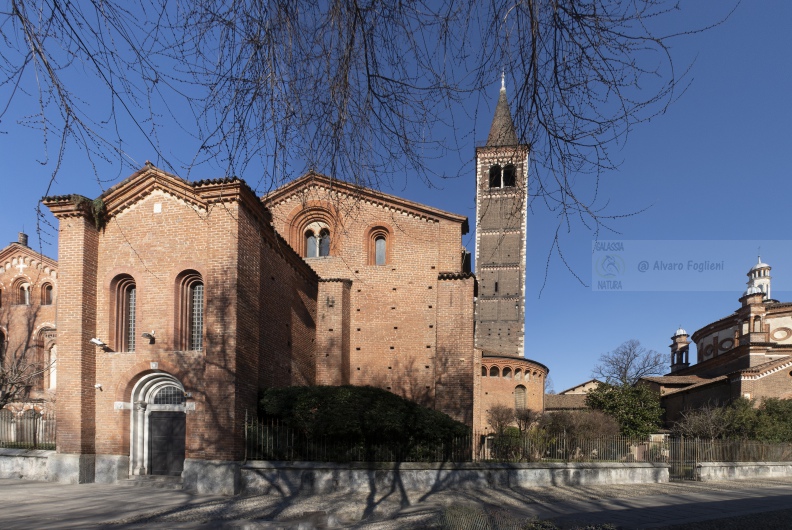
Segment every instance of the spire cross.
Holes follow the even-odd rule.
[[[502,79],[501,90],[505,90],[505,70],[503,70],[502,73]]]

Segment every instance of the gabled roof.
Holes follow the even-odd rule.
[[[34,249],[16,242],[12,242],[12,243],[0,250],[0,266],[6,260],[17,256],[21,254],[36,260],[53,269],[57,270],[58,265],[57,261],[45,255],[38,252]]]
[[[732,376],[739,375],[741,379],[759,379],[785,368],[792,366],[792,356],[787,356],[770,361],[748,368],[740,370],[731,374]]]
[[[303,190],[315,186],[323,187],[333,191],[346,194],[375,204],[394,208],[399,211],[432,221],[446,220],[462,224],[462,235],[466,234],[469,230],[468,219],[464,216],[448,212],[358,185],[339,180],[313,172],[309,172],[301,177],[261,197],[261,201],[268,206],[274,205],[289,198]]]
[[[563,391],[556,393],[559,395],[564,395],[568,392],[578,388],[581,387],[585,386],[592,383],[602,384],[602,382],[594,378],[573,386]]]
[[[728,376],[724,375],[709,379],[704,379],[698,383],[687,386],[677,389],[670,390],[662,396],[664,398],[668,396],[689,391],[690,390],[712,384],[719,383],[728,382]]]

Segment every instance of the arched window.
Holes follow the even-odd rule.
[[[313,231],[310,230],[305,233],[306,247],[306,252],[305,257],[316,257],[318,254],[318,250],[317,239]]]
[[[364,242],[368,265],[386,265],[390,263],[392,258],[392,232],[387,226],[373,226],[366,230]]]
[[[521,380],[522,378],[522,372],[519,368],[515,370],[514,377],[515,380]]]
[[[204,285],[201,275],[197,271],[191,270],[183,272],[177,279],[178,306],[178,314],[177,331],[175,336],[179,338],[179,350],[203,351],[205,294]]]
[[[319,257],[325,257],[330,255],[330,234],[328,229],[324,229],[320,231],[319,250]]]
[[[53,301],[53,286],[50,284],[43,284],[41,292],[41,305],[52,305]]]
[[[26,280],[21,278],[17,279],[13,285],[13,290],[15,297],[14,303],[18,305],[30,305],[31,300],[30,297],[30,283]]]
[[[498,165],[494,165],[490,167],[489,174],[489,188],[501,188],[501,167]]]
[[[305,232],[305,250],[304,257],[308,258],[325,257],[330,255],[331,239],[330,231],[324,223],[320,222],[314,222],[309,224]]]
[[[375,238],[375,265],[384,265],[386,262],[386,239],[384,235],[380,235]]]
[[[120,275],[113,280],[112,287],[114,298],[114,339],[116,351],[127,352],[134,352],[136,343],[135,337],[136,327],[136,317],[137,293],[135,280],[130,275]]]
[[[502,374],[504,378],[511,379],[512,377],[512,372],[510,368],[509,367],[505,367],[503,370]]]
[[[482,377],[486,377],[487,375],[487,368],[484,366],[482,366],[482,374],[481,372]]]
[[[508,164],[510,165],[505,166],[503,173],[503,187],[515,187],[516,183],[516,169],[514,165]]]
[[[490,368],[490,377],[499,377],[499,371],[498,367],[494,366]]]
[[[522,385],[518,385],[515,389],[514,396],[515,394],[515,410],[524,410],[526,407],[526,387]]]

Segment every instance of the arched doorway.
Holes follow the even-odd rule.
[[[135,385],[132,394],[132,403],[130,453],[130,475],[161,475],[180,476],[183,470],[185,454],[185,430],[186,424],[184,388],[176,378],[166,373],[145,374]]]

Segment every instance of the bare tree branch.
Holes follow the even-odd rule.
[[[653,350],[649,350],[642,346],[638,340],[632,339],[625,342],[612,351],[601,355],[599,361],[592,371],[592,377],[612,385],[630,386],[636,383],[640,378],[649,376],[662,375],[666,370],[667,359],[661,354]]]

